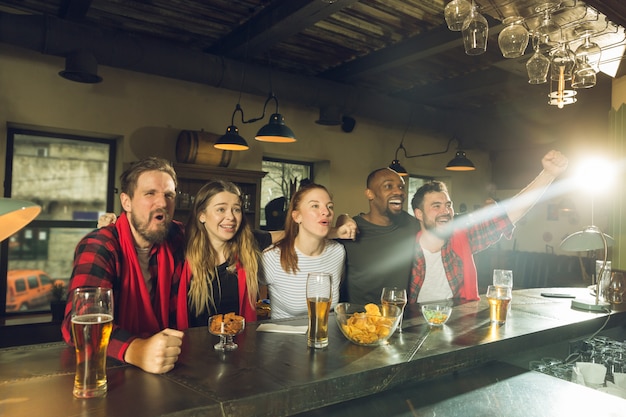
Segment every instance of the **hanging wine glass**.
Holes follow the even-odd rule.
[[[543,55],[541,52],[538,44],[535,44],[535,52],[527,62],[526,65],[529,81],[530,84],[541,84],[547,82],[547,77],[550,67],[550,59]]]
[[[577,61],[582,61],[583,57],[585,57],[587,63],[593,68],[595,72],[599,72],[599,67],[602,50],[597,43],[591,42],[591,33],[588,32],[583,35],[583,43],[576,49],[575,53]]]
[[[466,18],[463,24],[462,33],[466,55],[479,55],[485,52],[487,47],[488,29],[488,23],[484,16],[479,13],[476,5],[474,4],[469,14]]]
[[[529,34],[523,23],[523,19],[519,16],[512,16],[504,19],[503,24],[507,26],[501,31],[498,37],[498,43],[502,53],[505,58],[516,58],[523,55],[527,47],[529,40]]]
[[[571,87],[575,89],[588,88],[595,86],[596,82],[596,71],[590,64],[587,60],[587,56],[583,56],[581,60],[577,59],[576,66],[574,70]]]
[[[541,23],[534,31],[534,36],[533,40],[537,42],[540,47],[546,49],[550,49],[558,45],[562,38],[562,32],[561,28],[552,18],[552,11],[558,7],[559,3],[545,3],[535,8],[536,11],[543,13],[543,18]]]
[[[551,81],[559,81],[562,75],[565,81],[572,80],[573,72],[576,62],[575,54],[572,52],[567,43],[563,43],[553,52],[551,60]]]
[[[449,30],[454,31],[461,31],[464,21],[469,13],[471,9],[471,5],[468,1],[464,0],[453,0],[448,3],[444,9],[444,16]]]

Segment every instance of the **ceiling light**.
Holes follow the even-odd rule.
[[[12,199],[10,198],[0,198],[0,242],[20,230],[33,220],[41,211],[41,207],[31,202]]]
[[[102,81],[102,77],[97,75],[97,67],[98,65],[95,57],[91,52],[83,51],[74,51],[66,56],[65,70],[59,72],[60,76],[71,81],[83,83],[98,83]]]
[[[445,169],[451,171],[472,171],[476,169],[474,164],[466,157],[466,153],[464,151],[458,150],[455,157],[448,163]]]
[[[249,149],[249,147],[246,141],[243,137],[239,135],[239,130],[234,124],[234,120],[236,112],[240,112],[243,120],[243,111],[241,107],[238,103],[231,117],[231,125],[227,127],[226,132],[223,136],[222,135],[214,145],[215,148],[222,150],[241,151]]]
[[[397,159],[394,159],[389,167],[391,170],[395,171],[399,175],[404,177],[409,175],[405,168],[401,165]]]
[[[276,105],[275,112],[271,115],[268,123],[260,129],[255,137],[256,140],[264,142],[285,143],[290,143],[296,141],[295,135],[289,127],[285,125],[283,116],[279,112],[278,100],[274,94],[270,93],[264,104],[262,116],[256,120],[264,118],[267,105],[270,100],[274,100]]]
[[[398,158],[398,154],[401,150],[404,154],[405,158],[413,158],[437,155],[447,153],[453,140],[459,142],[457,138],[452,137],[448,142],[445,150],[437,152],[426,153],[414,155],[408,155],[406,149],[403,145],[404,135],[395,153],[395,157],[389,167],[391,169],[395,171],[401,176],[405,176],[409,175],[407,171],[400,163]],[[470,171],[476,169],[473,163],[466,157],[466,153],[464,151],[458,150],[455,157],[447,165],[445,169],[453,171]]]

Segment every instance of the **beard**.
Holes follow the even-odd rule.
[[[159,211],[157,212],[151,212],[147,222],[143,222],[134,215],[134,213],[131,213],[130,218],[130,222],[140,236],[144,239],[152,244],[156,244],[164,241],[168,233],[170,224],[172,220],[166,211]],[[165,217],[165,222],[158,224],[156,230],[150,230],[149,228],[151,220],[158,214]]]
[[[447,224],[443,226],[437,225],[436,220],[432,221],[424,221],[423,224],[425,229],[436,236],[442,239],[447,239],[453,234],[454,230],[453,222],[451,217],[450,220]]]

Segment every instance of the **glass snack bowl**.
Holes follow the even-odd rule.
[[[450,304],[442,303],[429,303],[421,306],[421,310],[424,317],[429,326],[434,327],[439,327],[444,325],[449,319],[451,315],[452,311],[452,307]]]
[[[237,349],[238,345],[233,341],[233,337],[243,331],[245,327],[245,318],[234,313],[228,313],[223,315],[219,314],[209,317],[208,327],[209,333],[220,337],[220,342],[214,345],[214,349],[220,351],[231,351]]]
[[[338,326],[345,337],[352,342],[358,345],[365,346],[379,346],[387,343],[387,341],[396,330],[402,314],[402,309],[393,305],[384,306],[377,304],[360,305],[351,303],[338,303],[334,310],[336,319]]]

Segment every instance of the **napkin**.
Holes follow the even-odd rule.
[[[272,332],[278,333],[297,334],[307,334],[308,326],[283,325],[272,323],[262,323],[257,327],[257,331]]]

